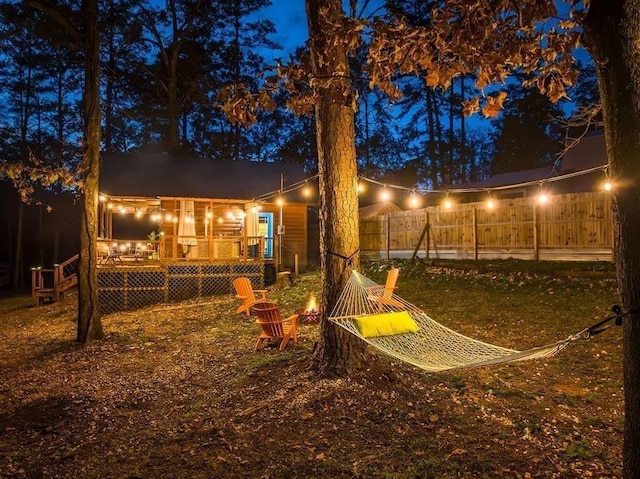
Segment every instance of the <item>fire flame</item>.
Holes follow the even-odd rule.
[[[310,312],[317,312],[318,310],[318,306],[315,294],[312,293],[306,306],[305,312],[309,313]]]

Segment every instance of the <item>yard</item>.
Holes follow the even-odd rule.
[[[0,299],[0,477],[175,478],[437,478],[472,477],[545,478],[621,477],[621,458],[623,411],[620,327],[594,338],[573,344],[556,358],[479,369],[430,374],[369,351],[367,369],[344,379],[318,378],[307,369],[319,326],[302,323],[300,344],[279,354],[274,346],[258,353],[251,352],[259,331],[253,320],[234,314],[238,302],[230,295],[205,301],[168,304],[103,317],[108,339],[82,347],[73,342],[75,298],[33,309],[27,296]],[[595,265],[561,265],[581,270],[571,276],[551,274],[559,265],[543,265],[535,271],[521,272],[523,262],[473,265],[401,265],[398,294],[423,308],[431,317],[466,335],[519,350],[561,339],[607,316],[618,295],[611,275],[593,271]],[[303,275],[294,287],[270,293],[287,315],[302,307],[311,293],[321,291],[318,273]],[[366,265],[365,273],[383,283],[388,264]]]

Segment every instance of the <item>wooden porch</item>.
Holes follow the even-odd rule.
[[[168,262],[267,261],[293,268],[296,264],[305,269],[307,258],[307,204],[256,202],[251,200],[175,197],[146,198],[142,197],[109,197],[101,195],[99,218],[99,258],[101,266],[133,266]]]

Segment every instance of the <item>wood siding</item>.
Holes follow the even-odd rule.
[[[298,254],[299,267],[301,271],[305,271],[307,267],[307,249],[308,245],[307,222],[307,204],[286,203],[283,207],[283,223],[285,226],[285,233],[282,237],[283,248],[282,249],[282,263],[285,267],[293,269],[294,263],[294,255]],[[279,221],[279,206],[275,204],[262,204],[262,212],[273,212],[274,220],[274,234],[277,240],[273,243],[278,250],[278,240],[277,229]]]

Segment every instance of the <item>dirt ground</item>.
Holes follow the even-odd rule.
[[[253,347],[259,331],[253,320],[235,314],[236,300],[230,295],[199,302],[168,304],[103,317],[107,338],[84,346],[74,343],[76,298],[72,295],[60,303],[33,308],[27,295],[0,299],[0,478],[448,478],[461,477],[552,478],[620,478],[623,411],[620,327],[589,340],[576,342],[557,357],[492,367],[431,374],[368,350],[366,369],[344,378],[319,378],[308,368],[319,325],[301,324],[299,344],[281,353],[273,346],[254,354]],[[467,335],[507,347],[522,349],[563,338],[606,316],[617,295],[612,278],[556,277],[541,274],[402,265],[398,294],[420,306],[435,319]],[[319,274],[302,275],[294,287],[269,293],[287,315],[302,307],[310,292],[320,293]],[[368,274],[382,282],[388,264],[369,268]]]

